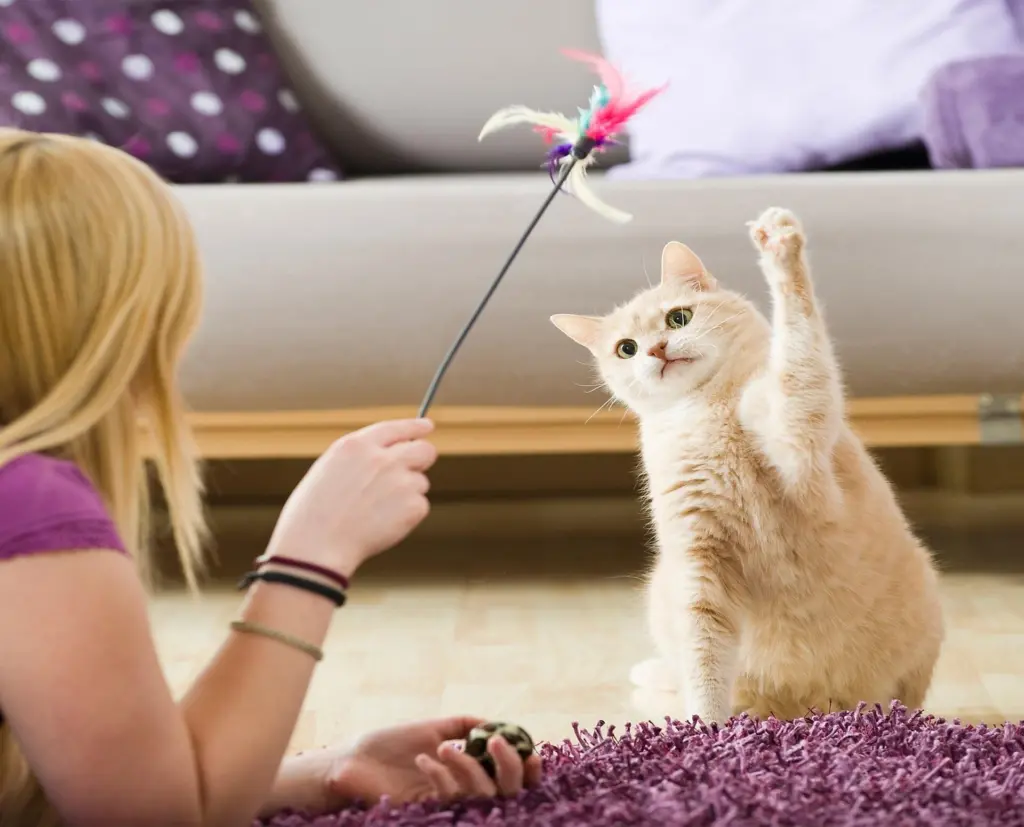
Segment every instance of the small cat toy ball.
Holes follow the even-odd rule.
[[[487,751],[487,745],[490,739],[496,735],[501,737],[514,748],[524,763],[535,751],[535,745],[533,739],[523,728],[516,725],[502,722],[491,722],[473,728],[467,737],[465,743],[465,752],[479,762],[490,777],[495,778],[496,770],[493,758]]]
[[[629,222],[632,216],[605,203],[589,188],[585,170],[595,162],[594,155],[618,143],[616,136],[642,107],[663,91],[663,87],[630,94],[621,73],[602,57],[574,50],[563,50],[567,57],[590,64],[598,74],[601,84],[595,87],[586,109],[578,109],[578,117],[574,119],[558,113],[542,112],[522,106],[511,106],[496,112],[485,124],[478,139],[509,126],[528,123],[550,144],[546,164],[554,186],[529,224],[441,363],[422,401],[418,416],[426,416],[442,380],[459,349],[537,224],[563,187],[586,206],[616,223]]]

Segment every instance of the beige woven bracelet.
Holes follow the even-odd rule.
[[[297,637],[257,623],[239,620],[231,622],[231,629],[237,632],[259,635],[276,641],[309,655],[319,662],[323,657],[322,649]]]

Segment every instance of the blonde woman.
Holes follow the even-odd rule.
[[[146,613],[148,492],[137,424],[144,421],[184,570],[193,586],[201,570],[204,533],[201,484],[175,379],[180,358],[200,315],[201,271],[191,228],[171,192],[147,167],[115,149],[69,137],[0,129],[0,715],[0,824],[123,827],[249,824],[253,817],[287,809],[323,811],[357,800],[438,798],[516,793],[540,775],[536,758],[524,765],[500,739],[489,745],[497,767],[495,781],[451,742],[464,737],[476,719],[462,718],[404,726],[372,735],[354,747],[283,758],[332,617],[349,578],[366,559],[399,543],[428,513],[426,472],[436,460],[427,420],[384,422],[339,440],[319,458],[289,499],[237,618],[218,653],[181,701],[174,701],[159,667]]]

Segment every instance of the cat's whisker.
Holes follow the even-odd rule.
[[[692,339],[691,341],[698,341],[714,331],[721,329],[724,325],[744,314],[738,313],[723,320],[716,325],[706,330],[701,331],[699,335]]]
[[[694,328],[690,331],[690,335],[694,340],[699,339],[708,333],[718,328],[718,326],[708,328],[708,325],[714,320],[716,312],[722,307],[721,301],[708,315],[706,319],[704,319]]]
[[[714,329],[717,329],[734,320],[734,319],[742,317],[744,315],[742,312],[738,312],[722,320],[716,325]]]
[[[725,300],[723,300],[711,310],[706,319],[702,320],[696,331],[698,333],[703,330],[706,325],[713,319],[715,314],[722,306]]]
[[[614,581],[627,581],[639,585],[641,589],[645,589],[647,585],[647,578],[642,575],[632,574],[622,574],[618,575],[610,575],[602,579],[609,582]]]
[[[653,283],[647,269],[646,261],[645,257],[642,257],[642,263],[643,271],[648,283],[649,287],[653,288]]]
[[[635,390],[637,391],[643,396],[649,395],[647,391],[640,383],[640,379],[635,377],[629,381],[628,389],[632,391]]]
[[[693,351],[697,358],[701,358],[702,359],[706,357],[707,353],[703,350],[697,346]]]
[[[702,331],[715,320],[717,314],[724,304],[724,299],[708,313],[706,319],[704,319],[703,324],[698,328],[698,332]]]
[[[588,424],[605,409],[610,407],[615,401],[614,397],[611,397],[603,403],[588,417],[584,424]]]

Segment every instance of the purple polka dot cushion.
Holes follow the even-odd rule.
[[[334,181],[341,175],[337,164],[312,131],[288,82],[250,0],[0,0],[0,126],[87,136],[120,147],[145,161],[168,180],[177,183]]]

